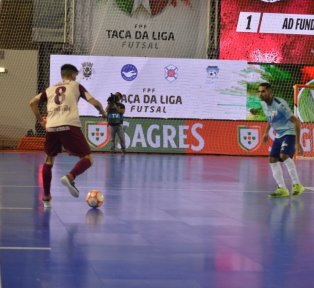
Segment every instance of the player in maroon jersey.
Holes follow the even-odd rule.
[[[88,169],[93,164],[93,159],[90,148],[81,130],[81,124],[78,109],[78,102],[81,97],[95,107],[103,118],[107,117],[102,105],[100,102],[90,95],[84,87],[75,80],[78,73],[77,67],[70,64],[64,64],[61,68],[61,72],[62,82],[49,87],[43,92],[34,97],[30,102],[31,108],[38,121],[46,130],[46,139],[45,146],[46,160],[43,166],[42,174],[43,178],[44,194],[43,199],[44,207],[51,207],[51,193],[50,193],[52,174],[52,168],[54,163],[54,159],[57,154],[61,152],[63,147],[72,155],[80,157],[80,159],[69,173],[61,178],[61,183],[67,187],[72,196],[79,197],[79,191],[75,186],[74,179]],[[44,121],[40,114],[38,105],[41,101],[47,101],[47,117]]]

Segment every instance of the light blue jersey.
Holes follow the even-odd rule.
[[[262,107],[265,115],[270,125],[276,132],[276,138],[279,138],[285,135],[295,135],[295,131],[293,123],[289,120],[293,115],[293,114],[291,110],[286,101],[280,98],[274,97],[271,105],[268,105],[266,102],[262,101],[261,102]]]

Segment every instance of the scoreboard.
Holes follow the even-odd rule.
[[[221,18],[220,59],[247,60],[250,62],[273,63],[296,64],[314,64],[314,1],[312,0],[242,0],[222,0],[221,9]]]

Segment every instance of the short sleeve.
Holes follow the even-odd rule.
[[[34,97],[40,101],[47,101],[47,95],[45,90],[44,92],[40,93]]]
[[[285,100],[281,99],[280,109],[281,113],[285,116],[286,119],[290,119],[293,115],[293,114],[289,106]]]
[[[79,84],[80,97],[87,101],[88,101],[92,98],[93,98],[91,94],[87,91],[83,85]]]

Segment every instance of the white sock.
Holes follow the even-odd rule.
[[[282,162],[286,165],[286,166],[289,174],[293,183],[293,184],[300,183],[298,175],[296,168],[295,163],[291,158],[289,158]]]
[[[277,184],[280,188],[286,188],[285,182],[283,176],[283,172],[281,166],[279,162],[275,162],[277,163],[270,163],[270,165],[272,172],[274,178]]]

